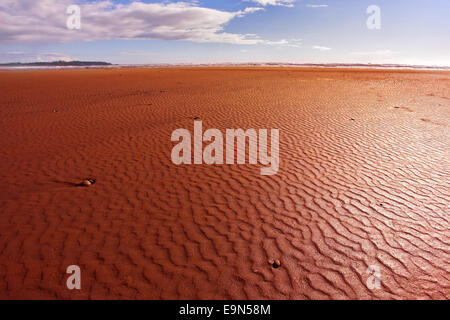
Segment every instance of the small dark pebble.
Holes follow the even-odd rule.
[[[281,265],[281,264],[280,260],[277,259],[272,263],[272,267],[276,269],[280,267]]]
[[[349,119],[352,121],[355,121],[355,119],[353,118]]]
[[[194,117],[194,120],[199,120],[201,118],[198,117]]]

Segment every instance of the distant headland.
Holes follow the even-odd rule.
[[[18,62],[4,63],[0,63],[0,66],[13,67],[20,67],[35,66],[39,67],[52,66],[101,66],[112,65],[111,63],[98,61],[55,61],[51,62],[34,62],[24,63]]]

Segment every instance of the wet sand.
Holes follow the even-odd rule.
[[[168,69],[58,70],[54,71],[0,71],[0,298],[7,299],[439,299],[450,299],[450,71],[400,71],[286,68],[174,68]],[[202,119],[204,128],[278,128],[280,132],[280,167],[277,176],[260,176],[260,165],[174,165],[171,161],[171,132],[179,127],[192,130],[194,117]],[[66,269],[70,264],[81,267],[81,290],[68,290]],[[381,275],[381,289],[367,288],[368,266],[379,266]],[[86,188],[74,186],[86,178],[97,179],[95,184]],[[277,259],[282,263],[278,269],[269,263]]]

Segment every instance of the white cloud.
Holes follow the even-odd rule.
[[[331,48],[323,46],[314,45],[313,47],[312,45],[312,48],[318,50],[322,51],[326,51],[331,50]]]
[[[0,52],[0,61],[9,62],[25,62],[36,61],[40,62],[61,61],[72,61],[76,59],[65,54],[56,52],[49,52],[33,53],[21,51],[7,51],[5,52]]]
[[[301,39],[283,39],[276,41],[271,41],[267,40],[266,39],[265,44],[268,45],[283,47],[292,47],[296,48],[301,47]]]
[[[326,4],[307,4],[306,7],[315,8],[324,8],[329,6]]]
[[[71,61],[75,60],[68,56],[59,54],[55,54],[49,53],[51,54],[42,54],[44,55],[39,54],[37,55],[36,60],[39,62],[45,62],[60,61],[64,61],[69,62],[67,61]]]
[[[2,0],[0,4],[0,12],[3,23],[0,32],[0,42],[44,42],[57,43],[77,41],[90,41],[120,39],[135,39],[177,40],[204,43],[214,43],[279,45],[276,41],[268,41],[252,34],[229,33],[224,31],[224,27],[232,20],[265,9],[260,7],[250,7],[243,10],[232,12],[202,7],[196,2],[145,3],[137,1],[126,4],[116,4],[109,0],[103,0],[92,3],[81,2],[81,30],[69,30],[66,26],[66,21],[69,16],[66,12],[68,6],[74,4],[75,0]],[[268,4],[285,4],[293,2],[293,0],[263,0]]]
[[[248,2],[253,2],[263,6],[269,6],[267,5],[276,6],[294,7],[294,2],[298,1],[296,0],[244,0]]]

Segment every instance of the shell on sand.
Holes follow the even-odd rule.
[[[85,180],[83,181],[82,181],[81,185],[83,186],[87,186],[86,187],[93,185],[92,184],[89,180]]]

